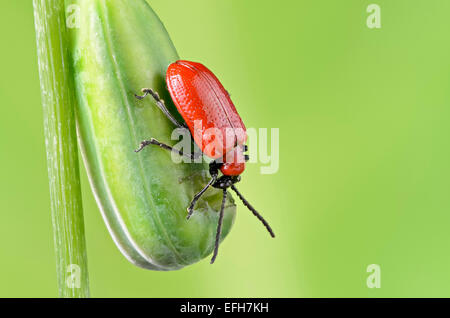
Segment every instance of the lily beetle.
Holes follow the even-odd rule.
[[[244,204],[264,225],[272,237],[276,236],[266,221],[241,194],[234,185],[241,180],[241,175],[245,168],[245,162],[249,160],[248,155],[244,154],[247,150],[245,143],[247,139],[246,128],[235,107],[228,93],[214,74],[202,64],[189,61],[180,60],[169,65],[166,74],[166,83],[172,99],[178,111],[186,123],[181,124],[171,115],[158,93],[148,88],[142,88],[143,95],[135,95],[137,99],[142,99],[149,95],[153,97],[157,105],[173,124],[180,128],[188,128],[194,141],[201,150],[203,154],[213,159],[209,165],[211,179],[201,191],[196,194],[187,209],[187,220],[191,217],[196,203],[206,190],[211,186],[223,190],[223,196],[216,235],[214,252],[210,263],[213,264],[217,256],[222,226],[223,217],[228,188],[232,189]],[[187,154],[168,145],[162,143],[152,137],[151,139],[142,141],[139,148],[134,151],[138,152],[148,145],[155,145],[167,150],[176,152],[192,159],[196,157],[192,154]]]

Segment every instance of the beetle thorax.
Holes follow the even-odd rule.
[[[223,174],[229,176],[237,176],[243,173],[245,169],[245,159],[244,150],[242,146],[237,146],[231,151],[224,155],[223,159],[223,163],[220,169]]]

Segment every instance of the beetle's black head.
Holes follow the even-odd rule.
[[[215,188],[222,189],[226,189],[230,187],[234,184],[239,182],[241,179],[241,177],[239,176],[229,176],[223,175],[217,179],[212,185]]]
[[[226,189],[230,187],[234,184],[240,181],[241,181],[241,177],[239,175],[237,176],[233,176],[223,175],[219,177],[218,178],[217,177],[219,173],[219,170],[223,164],[215,161],[213,161],[209,164],[209,168],[210,174],[213,178],[217,178],[217,180],[211,185],[215,188],[222,189]]]

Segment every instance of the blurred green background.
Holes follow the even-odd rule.
[[[280,128],[280,169],[276,175],[260,175],[260,164],[249,165],[239,189],[269,220],[279,237],[272,241],[252,214],[239,204],[235,228],[221,246],[220,255],[215,265],[210,266],[208,259],[177,272],[153,272],[134,267],[120,253],[109,236],[93,198],[83,170],[83,187],[91,292],[94,297],[386,297],[401,296],[450,297],[450,43],[448,39],[450,2],[442,0],[376,0],[381,9],[381,30],[366,27],[367,6],[374,2],[358,0],[335,1],[179,0],[149,0],[168,30],[182,58],[201,61],[215,72],[229,91],[247,127]],[[55,266],[43,131],[43,122],[38,79],[32,1],[1,1],[0,6],[0,33],[2,45],[0,52],[0,210],[0,297],[57,297]],[[369,289],[366,285],[368,264],[381,265],[381,289]]]

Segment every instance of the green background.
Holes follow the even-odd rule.
[[[450,296],[450,106],[450,47],[448,38],[450,1],[441,0],[380,0],[382,29],[368,29],[366,8],[372,1],[352,0],[341,1],[181,0],[149,0],[168,30],[182,58],[203,62],[215,72],[229,91],[247,127],[280,128],[280,169],[276,175],[260,175],[260,164],[250,164],[239,188],[270,222],[278,236],[273,241],[251,213],[239,204],[236,225],[222,245],[218,261],[212,267],[207,260],[176,272],[153,272],[134,267],[120,253],[109,236],[83,173],[83,189],[91,292],[94,297],[336,297]],[[0,6],[0,210],[0,297],[53,297],[57,295],[50,209],[32,6],[31,1],[1,1]],[[369,289],[366,285],[368,264],[381,265],[381,289]]]

